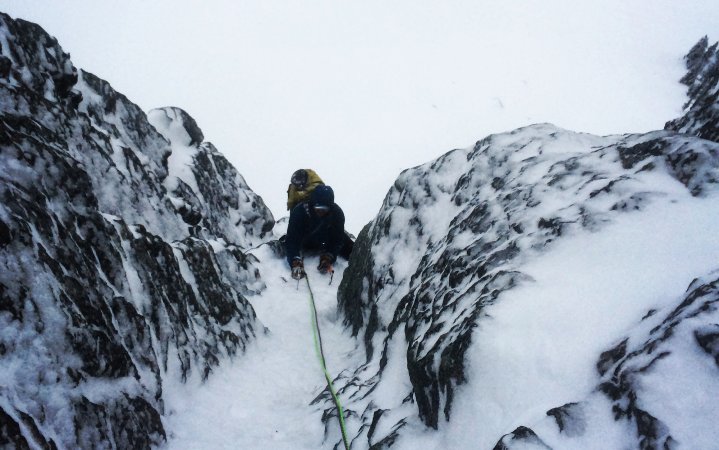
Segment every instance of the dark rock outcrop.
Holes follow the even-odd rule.
[[[698,343],[704,351],[714,358],[715,363],[719,368],[719,323],[714,323],[699,327],[695,330],[694,334]]]
[[[173,109],[189,138],[179,146],[162,136],[140,109],[101,78],[76,69],[56,41],[37,25],[0,14],[1,49],[0,70],[0,367],[0,446],[23,448],[151,448],[166,439],[162,423],[164,379],[207,378],[221,360],[242,351],[263,328],[244,296],[264,289],[254,258],[245,254],[246,249],[264,242],[273,223],[272,215],[227,161],[210,143],[203,143],[200,128],[186,113]],[[175,157],[183,158],[182,172],[170,164]]]
[[[685,115],[678,119],[669,122],[665,125],[665,129],[681,133],[693,135],[719,143],[719,52],[718,43],[709,46],[706,35],[690,51],[685,57],[686,66],[688,70],[687,74],[680,81],[688,87],[688,95],[689,99],[684,106]]]
[[[583,405],[576,403],[570,403],[550,410],[545,414],[554,418],[558,427],[560,432],[569,437],[575,437],[584,435],[586,430],[586,420],[584,412]]]
[[[520,448],[526,450],[551,450],[551,447],[547,446],[536,434],[534,431],[526,427],[520,426],[511,433],[502,437],[493,450],[512,450],[516,448]]]

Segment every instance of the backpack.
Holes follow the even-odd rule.
[[[288,187],[287,194],[288,194],[287,205],[287,209],[290,210],[299,203],[308,201],[312,192],[318,185],[324,185],[324,183],[317,173],[311,169],[299,169],[292,174],[291,181]]]

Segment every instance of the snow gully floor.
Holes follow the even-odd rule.
[[[254,253],[261,261],[262,276],[268,288],[261,295],[249,298],[260,320],[270,331],[266,336],[260,336],[245,354],[221,365],[205,384],[197,380],[166,387],[166,413],[165,424],[168,435],[167,449],[317,449],[331,444],[325,443],[320,408],[309,403],[324,389],[325,380],[315,353],[312,337],[308,293],[304,280],[299,284],[290,278],[285,261],[277,259],[263,246]],[[310,259],[307,264],[310,281],[315,297],[328,369],[334,377],[344,361],[354,350],[352,337],[344,332],[337,314],[336,292],[347,262],[338,261],[332,286],[328,285],[329,278],[315,271],[316,261]]]

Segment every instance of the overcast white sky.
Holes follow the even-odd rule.
[[[361,0],[202,0],[105,1],[95,0],[0,0],[0,11],[38,23],[58,39],[77,67],[96,73],[145,110],[163,106],[180,106],[196,119],[206,138],[225,154],[278,217],[285,215],[285,191],[291,172],[300,167],[314,168],[336,190],[336,200],[345,210],[348,229],[355,233],[377,213],[385,194],[401,170],[428,161],[452,149],[469,146],[489,134],[539,122],[551,122],[565,128],[599,134],[638,132],[656,129],[680,114],[686,90],[677,82],[685,72],[681,58],[704,34],[714,41],[719,38],[719,6],[716,0],[490,1]]]

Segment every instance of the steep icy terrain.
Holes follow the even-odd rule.
[[[682,130],[700,137],[668,130],[639,135],[601,137],[571,132],[544,123],[484,139],[472,148],[452,151],[435,161],[403,172],[387,195],[379,214],[359,235],[355,251],[340,288],[339,301],[349,327],[365,344],[366,359],[339,377],[355,448],[493,448],[596,448],[663,448],[679,443],[687,448],[712,448],[700,445],[719,440],[714,424],[719,415],[716,405],[671,409],[672,404],[719,388],[715,362],[716,275],[719,240],[712,230],[719,221],[719,144],[701,137],[716,137],[716,52],[700,42],[687,59],[689,70],[714,84],[694,89]],[[496,442],[515,427],[538,420],[545,412],[553,417],[560,437],[536,435],[526,426]],[[656,388],[642,388],[659,378],[665,381]],[[423,425],[443,430],[439,433],[423,433]],[[670,381],[673,374],[686,375],[681,381]],[[642,341],[647,326],[655,329]],[[692,283],[685,299],[680,292]],[[691,419],[674,417],[692,412]]]
[[[218,151],[206,142],[194,121],[181,110],[170,108],[151,113],[152,122],[139,108],[97,76],[76,69],[56,41],[36,25],[0,14],[0,287],[0,446],[58,448],[145,448],[163,442],[164,382],[207,377],[223,358],[241,352],[262,328],[245,296],[265,288],[254,261],[244,250],[265,241],[274,222],[271,213]]]

